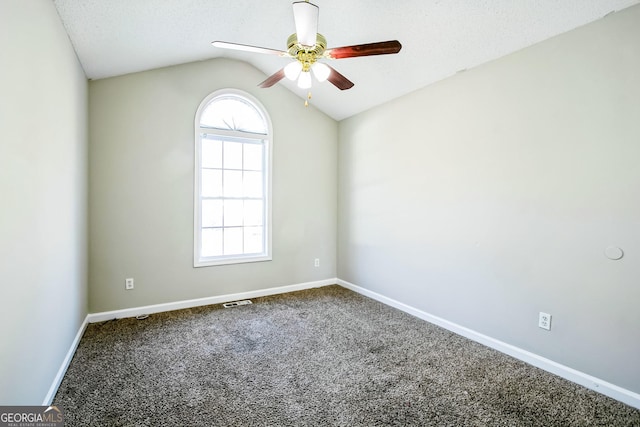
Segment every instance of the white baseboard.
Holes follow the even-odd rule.
[[[77,348],[85,330],[88,324],[88,315],[87,315],[80,327],[69,349],[45,398],[41,406],[50,406],[69,366]]]
[[[544,370],[624,403],[640,410],[640,394],[631,391],[548,359],[538,355],[464,327],[439,317],[430,314],[408,305],[340,279],[336,279],[337,283],[341,286],[400,310],[426,321],[437,325],[457,334],[477,342]]]
[[[133,317],[144,314],[149,314],[208,305],[272,295],[337,284],[419,318],[494,349],[573,382],[634,407],[640,410],[640,394],[631,391],[519,348],[443,319],[382,295],[337,278],[264,289],[253,291],[161,304],[105,312],[88,314],[76,335],[42,405],[47,406],[51,404],[88,324],[118,318]]]
[[[137,307],[119,310],[89,314],[88,319],[89,323],[93,323],[105,321],[117,318],[124,318],[169,311],[215,304],[272,295],[337,284],[337,278],[333,278],[323,280],[283,286],[238,293],[167,303]]]

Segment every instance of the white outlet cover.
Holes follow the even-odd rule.
[[[550,330],[551,328],[551,321],[552,317],[549,313],[540,312],[539,315],[539,322],[538,326],[543,329]]]

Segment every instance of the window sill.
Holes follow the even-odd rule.
[[[197,268],[201,267],[218,266],[235,264],[246,263],[258,262],[271,261],[272,257],[269,255],[260,255],[258,256],[244,256],[224,258],[206,258],[194,261],[194,267]]]

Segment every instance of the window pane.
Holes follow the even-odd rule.
[[[243,144],[235,142],[225,141],[224,144],[224,169],[242,169],[242,164]]]
[[[243,180],[244,188],[244,197],[262,197],[263,192],[262,189],[262,172],[244,172],[244,182]]]
[[[223,224],[222,220],[223,218],[223,202],[220,200],[202,200],[202,227],[221,227]]]
[[[263,144],[243,144],[244,148],[244,170],[262,170],[263,158]]]
[[[201,195],[204,197],[222,197],[222,171],[220,170],[203,169],[201,177]]]
[[[202,167],[207,168],[222,168],[222,141],[218,140],[204,139],[203,137],[202,142]]]
[[[236,228],[224,228],[224,254],[227,255],[243,254],[243,230],[241,226]]]
[[[243,200],[224,200],[224,227],[235,226],[243,226]]]
[[[260,200],[246,200],[244,203],[244,225],[252,226],[263,225],[263,202]]]
[[[263,227],[244,227],[244,253],[259,253],[263,252]]]
[[[240,171],[232,171],[224,170],[224,197],[242,197],[243,193],[242,172]]]
[[[249,132],[267,134],[267,125],[261,114],[251,103],[232,95],[213,99],[205,108],[201,115],[200,122],[200,126],[229,130],[236,130]]]
[[[223,236],[222,229],[202,229],[202,235],[201,233],[202,241],[201,256],[204,257],[218,256],[223,254]]]

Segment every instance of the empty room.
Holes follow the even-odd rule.
[[[640,426],[640,0],[592,0],[463,2],[419,1],[394,2],[165,0],[0,0],[0,426],[43,421],[48,425],[337,426]]]

